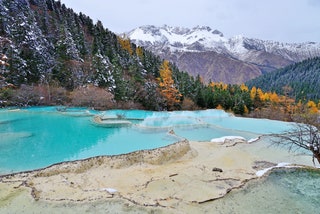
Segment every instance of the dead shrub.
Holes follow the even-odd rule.
[[[71,101],[71,105],[76,106],[82,106],[89,107],[97,109],[108,109],[113,107],[114,105],[113,94],[104,89],[92,85],[88,85],[86,86],[80,87],[76,89],[71,93],[70,97]]]

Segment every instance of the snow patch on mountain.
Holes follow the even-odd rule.
[[[172,51],[201,51],[215,49],[221,46],[222,48],[228,40],[224,37],[222,33],[216,30],[212,30],[211,28],[207,27],[196,27],[192,29],[185,28],[181,27],[172,27],[165,25],[159,28],[151,25],[143,26],[133,30],[128,33],[130,39],[138,45],[145,46],[151,45],[158,46],[163,46],[167,47]]]
[[[127,33],[130,39],[139,46],[143,46],[158,54],[168,51],[173,52],[197,52],[214,51],[218,53],[223,53],[242,60],[247,60],[248,58],[263,52],[280,56],[293,62],[320,55],[320,43],[311,42],[301,43],[282,43],[275,41],[263,41],[265,40],[247,38],[243,36],[235,36],[228,39],[218,30],[213,30],[209,27],[204,27],[198,26],[191,29],[180,27],[173,27],[165,25],[161,27],[157,27],[152,25],[148,25],[139,27]]]

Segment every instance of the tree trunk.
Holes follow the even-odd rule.
[[[318,151],[313,151],[314,159],[315,157],[320,165],[320,152]]]

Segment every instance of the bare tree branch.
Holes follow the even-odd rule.
[[[299,114],[296,118],[296,122],[291,130],[284,132],[280,134],[275,134],[271,135],[272,137],[272,142],[275,144],[284,146],[288,147],[288,151],[298,151],[302,149],[309,151],[313,154],[313,164],[315,158],[320,165],[320,134],[319,129],[320,119],[319,114]]]

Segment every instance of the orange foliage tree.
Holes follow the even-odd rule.
[[[118,41],[122,48],[123,49],[127,51],[129,51],[127,52],[131,55],[133,54],[133,50],[132,49],[130,40],[126,37],[128,36],[124,36],[122,37],[118,36],[117,39],[118,37]]]
[[[144,54],[143,51],[142,47],[137,47],[136,49],[136,53],[139,58],[142,59],[143,59]]]
[[[217,83],[215,82],[210,82],[209,84],[210,88],[211,86],[213,91],[216,89],[227,90],[228,89],[228,85],[222,82]]]
[[[317,113],[318,111],[318,110],[317,106],[315,102],[310,100],[309,102],[308,100],[307,106],[311,114],[312,113]]]
[[[292,98],[288,97],[289,92],[287,91],[293,90],[289,87],[284,87],[284,95],[279,95],[275,92],[263,92],[260,88],[252,87],[250,91],[250,97],[254,104],[255,109],[256,113],[260,110],[260,117],[267,117],[272,119],[276,119],[292,121],[295,114],[300,113],[304,111],[313,114],[319,113],[320,102],[317,106],[317,103],[311,100],[305,103],[300,102],[302,101],[297,102]],[[245,90],[245,85],[241,85],[240,87]]]
[[[275,103],[279,103],[280,102],[280,98],[279,98],[278,94],[274,93],[276,92],[271,93],[270,91],[269,96],[269,98],[271,102]]]
[[[252,100],[254,100],[257,92],[257,90],[255,86],[253,86],[250,92],[250,96]]]
[[[246,91],[246,92],[250,90],[248,88],[243,82],[240,86],[241,91]]]
[[[166,101],[167,109],[170,110],[176,109],[174,108],[181,103],[181,97],[182,96],[177,88],[175,87],[173,78],[172,77],[172,72],[169,63],[169,61],[165,60],[161,66],[159,72],[160,76],[158,79],[159,83],[160,93],[164,98]]]

